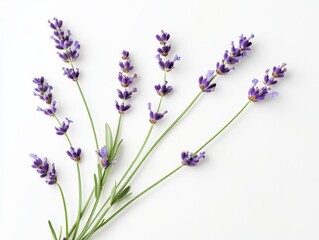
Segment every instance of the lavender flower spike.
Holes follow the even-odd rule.
[[[102,148],[96,151],[98,156],[100,157],[100,159],[101,165],[105,168],[107,168],[110,164],[107,156],[108,152],[108,149],[107,151],[106,146],[103,146]]]
[[[196,166],[200,160],[205,158],[205,152],[202,152],[198,155],[194,155],[194,154],[187,151],[183,151],[181,154],[182,162],[183,165],[192,166]]]
[[[80,161],[81,149],[79,148],[76,150],[72,147],[69,148],[71,149],[66,152],[69,157],[73,160],[77,162]]]
[[[47,180],[46,181],[47,184],[52,185],[56,183],[57,183],[57,175],[55,167],[55,164],[52,164],[51,167],[51,171],[49,172],[49,176]]]
[[[149,121],[151,122],[149,123],[156,124],[156,122],[162,119],[167,112],[168,111],[164,111],[163,113],[156,112],[154,113],[151,108],[151,103],[148,103],[148,108],[150,112],[149,114],[150,118]]]
[[[30,158],[31,156],[34,160],[32,166],[32,168],[35,168],[40,175],[41,179],[42,178],[46,177],[48,172],[49,166],[48,161],[47,163],[47,158],[43,158],[45,159],[43,160],[40,158],[35,154],[30,154]]]
[[[50,28],[54,30],[53,32],[53,36],[51,36],[56,45],[54,46],[59,50],[63,50],[63,52],[58,52],[59,57],[65,62],[69,62],[71,63],[75,61],[76,61],[79,56],[78,50],[80,49],[80,45],[78,41],[74,41],[70,38],[71,34],[70,30],[67,30],[66,33],[62,30],[63,22],[63,21],[56,18],[54,18],[52,23],[49,19],[48,21]]]
[[[58,135],[64,135],[67,131],[69,128],[70,123],[74,122],[70,120],[71,119],[66,118],[65,117],[66,121],[67,122],[63,121],[60,127],[55,127],[56,133]]]

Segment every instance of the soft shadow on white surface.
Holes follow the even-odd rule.
[[[57,227],[64,224],[61,202],[56,188],[45,184],[31,168],[30,151],[46,157],[57,164],[60,182],[64,186],[70,208],[71,220],[74,220],[77,208],[76,168],[66,156],[67,145],[64,138],[54,134],[55,121],[34,110],[40,101],[33,96],[32,79],[43,75],[54,87],[53,93],[58,102],[59,114],[75,120],[69,133],[83,152],[82,169],[86,196],[91,189],[92,179],[91,174],[95,169],[95,148],[87,117],[75,85],[63,76],[61,70],[64,64],[56,54],[47,20],[54,17],[63,19],[66,27],[71,29],[73,38],[79,40],[82,46],[77,66],[81,72],[80,80],[93,114],[100,141],[104,139],[104,123],[108,122],[114,130],[117,119],[114,103],[116,97],[118,63],[123,48],[130,51],[135,69],[139,76],[136,85],[139,91],[132,101],[133,108],[124,118],[122,133],[125,140],[114,173],[115,179],[120,175],[136,153],[149,126],[148,120],[147,103],[159,101],[152,87],[163,79],[163,75],[154,58],[158,44],[154,36],[163,29],[171,34],[172,51],[183,57],[167,78],[176,90],[162,103],[169,113],[156,127],[152,140],[165,129],[198,91],[197,79],[220,60],[232,40],[237,41],[239,34],[255,34],[253,50],[229,75],[217,80],[218,86],[215,92],[204,96],[194,108],[152,154],[132,183],[132,189],[135,194],[179,164],[181,150],[195,150],[237,112],[247,99],[247,91],[254,77],[262,80],[265,69],[288,62],[288,74],[276,88],[280,93],[277,98],[258,104],[252,104],[227,131],[206,148],[207,158],[197,168],[186,168],[150,192],[121,214],[107,227],[98,233],[94,239],[156,239],[279,240],[314,240],[319,238],[319,165],[317,152],[319,119],[317,94],[318,84],[316,68],[318,45],[318,4],[314,1],[284,1],[166,1],[55,1],[51,3],[32,0],[28,1],[1,1],[0,6],[0,109],[0,159],[1,175],[0,216],[1,236],[5,239],[51,239],[46,220],[51,219]]]

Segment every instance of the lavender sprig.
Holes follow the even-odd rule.
[[[119,62],[119,67],[120,65],[121,71],[118,75],[118,79],[121,85],[124,89],[123,90],[117,89],[118,93],[118,97],[122,100],[122,104],[115,100],[115,104],[116,108],[120,114],[124,114],[127,110],[131,108],[131,104],[126,104],[125,102],[132,97],[133,93],[137,92],[137,88],[136,87],[132,88],[132,90],[129,89],[130,86],[137,77],[136,73],[131,74],[130,72],[134,69],[134,67],[131,63],[130,57],[129,56],[129,52],[123,49],[122,54],[122,61]]]
[[[67,30],[65,34],[65,32],[62,28],[63,24],[63,21],[56,18],[54,18],[52,23],[50,20],[48,20],[49,26],[54,30],[51,39],[53,39],[56,45],[54,46],[59,50],[63,50],[63,52],[58,52],[59,57],[65,62],[70,63],[71,63],[77,60],[79,56],[79,54],[78,50],[80,49],[80,45],[78,41],[73,41],[71,38],[71,34],[70,30]]]
[[[230,51],[226,50],[224,54],[223,59],[216,64],[216,73],[220,75],[224,75],[234,69],[233,65],[237,63],[244,57],[247,55],[247,54],[249,50],[250,52],[252,43],[251,40],[254,36],[252,33],[248,39],[245,35],[241,35],[240,34],[238,47],[235,47],[234,42],[231,43],[231,49]]]

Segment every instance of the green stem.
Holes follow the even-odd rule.
[[[90,202],[92,197],[93,197],[94,192],[94,188],[91,192],[90,196],[89,197],[84,205],[84,206],[81,212],[81,219],[88,206]],[[71,236],[71,235],[75,229],[76,225],[76,222],[75,225],[74,223],[70,231],[69,232],[69,236]]]
[[[117,144],[118,139],[119,135],[120,128],[121,126],[122,118],[122,114],[120,113],[119,115],[117,127],[116,134],[114,140],[113,146],[115,147]]]
[[[63,204],[64,210],[65,220],[66,236],[66,240],[68,240],[68,235],[69,237],[68,230],[68,219],[67,208],[65,199],[62,188],[61,187],[59,183],[57,183],[57,185],[60,191]]]
[[[78,183],[79,198],[78,209],[78,213],[76,223],[76,225],[73,237],[72,239],[74,240],[76,237],[76,236],[79,226],[81,218],[82,202],[82,191],[81,176],[79,164],[80,163],[76,162],[77,167]]]
[[[145,139],[144,140],[144,141],[140,149],[139,150],[139,151],[124,174],[121,178],[118,184],[116,185],[118,186],[122,183],[125,178],[132,168],[134,164],[135,164],[145,147],[148,141],[154,127],[153,123],[150,127]]]
[[[249,104],[250,102],[249,100],[234,117],[222,128],[214,135],[199,148],[194,154],[195,155],[199,152],[212,141],[221,133],[238,117],[244,110]]]
[[[99,193],[96,198],[94,204],[94,205],[88,219],[87,220],[85,225],[78,238],[79,239],[84,235],[89,228],[90,226],[91,220],[94,215],[96,209],[98,205],[102,191],[99,191]],[[101,181],[101,183],[104,182],[104,179],[107,178],[110,171],[110,168],[107,168],[103,173]],[[101,190],[103,187],[104,186],[101,186]]]
[[[97,141],[97,136],[95,128],[91,114],[86,100],[84,96],[83,92],[80,85],[78,81],[76,81],[77,86],[80,93],[82,99],[84,103],[87,113],[88,114],[91,126],[94,137],[95,145],[96,145],[96,149],[100,148],[99,147],[98,140]]]
[[[179,121],[190,109],[203,93],[204,92],[200,91],[191,102],[184,110],[174,121],[160,136],[156,141],[150,148],[146,153],[139,163],[128,178],[122,187],[123,190],[128,184],[140,167],[152,151],[164,137]]]
[[[93,228],[91,232],[82,239],[88,239],[92,234],[105,225],[109,222],[122,211],[131,204],[143,195],[162,182],[169,177],[175,173],[185,165],[181,165],[160,179],[137,195],[129,201],[114,213],[102,223],[95,228]]]

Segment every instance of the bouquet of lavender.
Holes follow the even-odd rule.
[[[130,59],[130,53],[124,49],[119,63],[120,71],[118,75],[118,80],[121,87],[117,90],[119,99],[115,101],[115,107],[118,112],[118,123],[114,134],[109,125],[105,123],[105,141],[101,144],[97,136],[93,119],[79,81],[80,71],[75,66],[75,62],[79,58],[80,44],[71,38],[71,32],[63,29],[63,21],[55,18],[48,23],[53,30],[52,38],[58,51],[58,55],[66,65],[62,69],[65,76],[74,82],[82,98],[90,123],[96,148],[96,159],[90,159],[91,163],[96,165],[96,170],[93,174],[94,185],[89,196],[84,197],[82,191],[82,183],[80,163],[81,159],[81,148],[75,147],[72,143],[71,136],[68,135],[68,129],[73,121],[67,118],[61,121],[57,113],[57,103],[52,94],[53,87],[42,77],[32,79],[35,84],[34,95],[39,97],[44,102],[44,107],[38,107],[38,111],[56,120],[56,134],[65,136],[69,145],[66,155],[76,164],[78,187],[78,209],[75,223],[70,224],[69,220],[67,202],[54,163],[50,164],[46,157],[40,157],[35,154],[29,154],[33,159],[32,166],[49,185],[56,185],[60,192],[62,200],[65,220],[65,227],[58,230],[48,221],[53,240],[63,239],[82,240],[90,239],[94,233],[106,225],[122,211],[150,190],[186,166],[195,167],[205,156],[204,148],[222,132],[247,108],[250,103],[256,103],[264,100],[269,97],[277,96],[277,92],[273,91],[272,87],[277,84],[279,79],[284,77],[286,70],[286,63],[266,70],[260,88],[258,79],[252,80],[253,85],[248,91],[248,100],[238,112],[217,132],[203,142],[202,146],[192,151],[181,151],[181,164],[144,190],[138,193],[132,193],[130,184],[132,179],[151,153],[174,127],[205,94],[212,93],[216,88],[215,78],[223,76],[234,70],[233,66],[246,56],[251,49],[253,34],[249,37],[240,35],[238,45],[232,42],[230,51],[226,50],[222,60],[217,63],[215,68],[198,78],[199,92],[181,112],[178,116],[154,142],[149,149],[144,151],[157,122],[163,119],[167,111],[162,109],[165,96],[172,93],[173,89],[166,77],[175,67],[176,62],[180,60],[179,56],[170,54],[171,47],[169,43],[170,34],[164,31],[155,36],[159,43],[156,57],[158,64],[164,75],[163,82],[157,84],[153,87],[159,97],[157,105],[148,103],[149,117],[150,126],[146,136],[136,155],[119,180],[115,181],[107,199],[102,201],[101,197],[105,190],[106,182],[110,181],[110,175],[118,153],[121,149],[121,144],[123,140],[120,136],[121,123],[125,113],[131,108],[130,100],[137,91],[136,87],[132,86],[137,77]],[[118,205],[118,209],[110,214],[110,211],[114,205]]]

